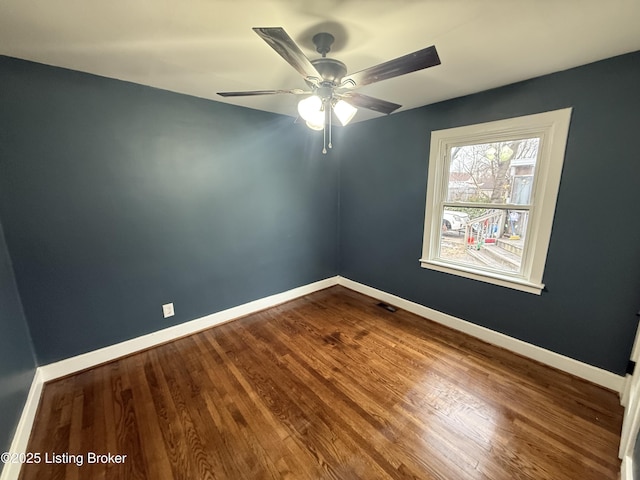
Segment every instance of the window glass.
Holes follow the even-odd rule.
[[[526,138],[497,142],[456,146],[452,147],[449,152],[449,169],[446,202],[462,202],[504,204],[508,203],[527,204],[531,201],[532,184],[539,150],[540,138]]]
[[[479,208],[469,207],[464,209],[446,208],[443,212],[442,234],[439,246],[438,258],[444,261],[507,273],[521,273],[522,258],[527,235],[527,229],[529,212],[525,210],[494,208]]]

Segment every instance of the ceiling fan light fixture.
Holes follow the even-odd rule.
[[[333,109],[336,115],[336,116],[343,126],[346,126],[354,117],[358,110],[344,100],[340,100],[334,105]]]
[[[324,122],[318,123],[314,123],[310,121],[306,121],[306,124],[310,129],[318,131],[322,130],[325,127]]]
[[[324,113],[322,109],[322,101],[317,95],[313,95],[301,100],[298,104],[298,112],[303,119],[313,124],[324,124]]]

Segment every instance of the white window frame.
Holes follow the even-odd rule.
[[[544,287],[542,282],[563,166],[572,108],[558,110],[479,124],[465,126],[432,132],[429,162],[422,257],[420,263],[422,267],[540,295]],[[487,270],[444,260],[439,255],[442,230],[442,214],[446,200],[451,147],[479,144],[539,136],[540,140],[527,232],[520,273],[512,274]],[[500,208],[518,210],[518,205],[501,204]]]

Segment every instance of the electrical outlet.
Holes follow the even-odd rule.
[[[174,307],[173,303],[168,303],[170,304],[166,304],[162,305],[163,314],[164,318],[167,318],[175,315]]]

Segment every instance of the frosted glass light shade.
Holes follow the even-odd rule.
[[[322,109],[322,100],[317,96],[313,95],[302,100],[298,104],[298,111],[301,117],[305,120],[310,128],[317,129],[321,129],[324,125],[325,112]],[[316,127],[320,126],[320,128]]]
[[[343,126],[348,124],[353,118],[357,112],[357,108],[342,100],[339,100],[335,105],[333,109],[338,119]]]
[[[322,130],[324,127],[324,122],[320,123],[313,123],[309,121],[306,121],[306,124],[310,129],[320,131],[318,130]]]

